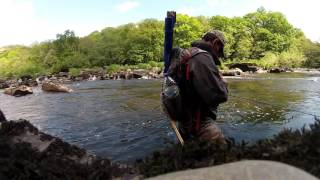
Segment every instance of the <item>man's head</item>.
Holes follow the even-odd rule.
[[[204,36],[202,38],[205,42],[211,46],[216,56],[220,58],[224,58],[225,57],[224,52],[224,46],[226,42],[225,38],[222,32],[217,30],[213,30],[204,34]]]

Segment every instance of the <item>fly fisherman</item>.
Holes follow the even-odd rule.
[[[178,119],[180,131],[185,140],[189,139],[191,137],[196,137],[202,140],[219,143],[225,143],[225,139],[221,131],[214,122],[217,116],[217,109],[220,104],[227,101],[228,95],[227,85],[226,83],[220,74],[217,65],[221,64],[219,58],[224,58],[224,52],[225,38],[221,31],[214,30],[209,32],[208,32],[203,36],[201,40],[196,41],[191,44],[191,56],[187,62],[188,66],[186,74],[187,78],[187,81],[182,81],[180,85],[182,102],[182,115],[180,119]],[[182,53],[182,56],[190,56],[190,53]],[[192,51],[199,51],[194,54],[192,57]]]

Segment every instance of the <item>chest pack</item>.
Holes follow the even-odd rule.
[[[162,90],[161,97],[163,108],[167,115],[173,120],[180,120],[183,112],[182,102],[183,102],[182,95],[183,87],[184,83],[190,80],[190,68],[189,61],[195,56],[201,53],[206,53],[208,52],[195,47],[187,49],[178,48],[174,48],[171,53],[170,60],[170,65],[167,73],[164,78],[164,81],[162,86]]]

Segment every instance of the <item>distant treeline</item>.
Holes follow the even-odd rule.
[[[31,47],[17,46],[7,47],[0,49],[0,76],[5,77],[28,75],[39,75],[49,73],[56,73],[60,71],[67,71],[71,68],[82,68],[105,67],[115,64],[124,65],[138,65],[158,62],[162,61],[164,33],[164,22],[153,19],[147,19],[137,23],[131,23],[117,27],[109,27],[104,29],[100,32],[96,31],[85,37],[80,38],[75,35],[73,31],[67,30],[62,34],[58,34],[55,40],[48,41],[33,45]],[[205,16],[192,17],[180,14],[177,15],[177,22],[174,35],[174,44],[184,48],[189,47],[191,42],[200,38],[208,30],[215,29],[223,31],[227,40],[227,44],[225,50],[227,58],[225,62],[254,62],[261,66],[268,68],[277,66],[282,67],[320,67],[320,43],[314,43],[305,37],[304,33],[290,24],[282,13],[266,11],[264,8],[259,8],[256,12],[250,13],[242,17],[236,17],[230,18],[222,16],[203,17]]]

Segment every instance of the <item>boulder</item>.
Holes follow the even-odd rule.
[[[132,73],[132,78],[137,79],[142,78],[142,75],[137,73]]]
[[[285,164],[277,162],[271,161],[264,161],[249,160],[245,161],[242,161],[216,166],[176,172],[158,176],[150,179],[151,180],[167,180],[165,179],[176,180],[194,179],[205,180],[209,179],[224,180],[241,180],[246,179],[251,180],[255,179],[264,180],[284,180],[282,179],[299,180],[305,179],[312,180],[317,180],[316,177],[302,170],[292,166]]]
[[[259,74],[263,73],[267,73],[268,71],[261,68],[260,68],[255,72]]]
[[[259,68],[255,65],[257,64],[251,63],[232,63],[234,64],[230,64],[227,66],[231,69],[235,69],[236,68],[240,69],[244,72],[256,72]]]
[[[38,76],[40,77],[36,78],[36,81],[38,84],[44,82],[42,81],[47,81],[48,79],[48,77],[46,76]]]
[[[243,73],[241,69],[236,68],[234,69],[226,70],[222,70],[220,71],[223,76],[237,76],[242,74]]]
[[[32,79],[27,79],[29,80],[23,80],[18,83],[20,87],[20,85],[23,85],[33,87],[38,86],[38,82],[37,81]]]
[[[25,120],[17,120],[13,121],[9,121],[1,122],[0,135],[0,160],[1,164],[0,169],[0,180],[17,179],[65,179],[88,180],[93,179],[97,180],[114,179],[143,179],[135,173],[133,169],[128,166],[117,163],[113,163],[108,159],[95,156],[89,153],[84,149],[68,143],[59,138],[44,133],[39,130],[29,122]]]
[[[3,80],[0,80],[0,89],[2,89],[10,87],[8,82]]]
[[[32,76],[30,75],[23,75],[25,76],[21,76],[21,80],[24,81],[32,79]]]
[[[69,75],[69,73],[67,72],[59,72],[58,75],[58,77],[68,77]]]
[[[72,89],[65,86],[59,83],[48,82],[44,82],[42,85],[42,89],[43,91],[58,92],[70,92],[74,91]]]
[[[6,88],[4,91],[5,94],[17,97],[24,96],[28,94],[32,94],[33,93],[32,88],[24,85],[20,85],[22,86],[14,87]]]
[[[150,71],[151,73],[156,74],[160,74],[162,71],[160,67],[153,67]]]
[[[79,76],[80,77],[84,80],[86,80],[90,78],[90,74],[86,72],[81,73]]]
[[[269,70],[269,73],[278,73],[285,72],[284,69],[278,68],[273,68]]]

